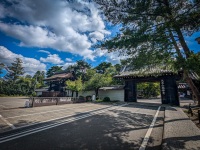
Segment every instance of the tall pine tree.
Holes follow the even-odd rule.
[[[200,93],[190,77],[190,71],[194,71],[186,64],[192,59],[194,53],[189,48],[188,44],[185,39],[185,36],[189,36],[196,32],[200,30],[200,0],[123,0],[125,1],[117,0],[95,0],[99,5],[101,9],[104,13],[107,19],[114,24],[119,24],[121,27],[121,32],[111,39],[102,42],[100,46],[111,51],[119,51],[126,54],[131,58],[135,57],[142,52],[144,54],[150,57],[153,55],[158,55],[160,62],[156,58],[157,63],[166,63],[169,57],[165,57],[167,56],[176,57],[177,64],[179,64],[178,68],[183,70],[184,77],[198,101],[200,106]],[[150,61],[155,60],[151,58],[149,63],[154,63]],[[195,65],[200,63],[198,60]]]
[[[22,75],[24,74],[24,67],[22,65],[23,62],[22,61],[20,58],[16,58],[12,64],[11,62],[11,66],[9,66],[7,70],[8,72],[5,77],[6,79],[14,83],[15,83],[18,78]]]

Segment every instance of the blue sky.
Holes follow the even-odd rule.
[[[102,40],[106,37],[114,36],[119,28],[110,25],[103,20],[102,16],[94,3],[90,3],[78,0],[76,2],[70,3],[60,0],[55,1],[45,0],[4,0],[0,2],[0,61],[9,66],[16,57],[20,57],[23,61],[23,65],[27,73],[33,75],[37,70],[46,71],[52,66],[57,65],[61,65],[64,69],[73,64],[78,60],[84,60],[91,64],[93,67],[104,61],[110,62],[113,64],[119,63],[121,57],[119,57],[117,52],[113,53],[108,53],[99,49],[93,49],[92,46],[97,43],[98,40]],[[191,49],[198,50],[199,46],[194,40],[197,36],[200,36],[198,32],[191,37],[185,39],[190,43]]]

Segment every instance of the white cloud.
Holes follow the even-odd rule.
[[[129,56],[121,56],[119,52],[117,51],[108,53],[108,51],[106,50],[102,50],[99,48],[100,49],[96,49],[93,53],[94,57],[102,57],[102,56],[106,57],[106,61],[112,63],[112,64],[116,64],[120,63],[120,60],[125,59]]]
[[[100,57],[107,54],[108,53],[107,50],[102,50],[99,48],[93,51],[94,58],[95,57]]]
[[[69,58],[64,59],[69,62],[72,62],[72,60],[73,59]]]
[[[41,57],[40,60],[40,61],[44,62],[48,62],[54,64],[59,64],[63,63],[63,62],[60,57],[56,54],[49,54],[47,58],[45,58]]]
[[[104,34],[100,32],[95,31],[95,32],[90,33],[89,36],[90,37],[92,42],[96,43],[98,39],[99,40],[103,40],[104,38]]]
[[[8,66],[10,66],[13,61],[17,58],[18,58],[22,59],[23,63],[23,65],[25,72],[32,75],[37,71],[39,70],[40,71],[46,71],[46,65],[37,60],[33,58],[31,58],[25,57],[19,54],[16,54],[12,52],[5,47],[4,46],[0,46],[0,58],[1,62]]]
[[[103,21],[95,4],[95,3],[83,1],[76,1],[70,2],[59,0],[53,2],[48,0],[10,0],[8,1],[13,4],[8,7],[3,6],[3,4],[0,4],[0,7],[2,7],[3,12],[1,17],[6,16],[12,17],[17,19],[26,24],[27,25],[15,24],[9,24],[5,22],[0,22],[0,30],[8,35],[17,39],[20,41],[20,46],[25,46],[45,48],[51,48],[56,50],[65,52],[69,52],[73,54],[77,54],[84,57],[84,59],[89,59],[94,60],[94,56],[92,54],[91,46],[98,40],[102,40],[106,34],[109,34],[109,32],[105,30],[105,26]]]
[[[65,69],[72,65],[73,65],[77,64],[74,62],[70,62],[72,63],[66,63],[61,66],[63,66],[62,69]]]
[[[52,54],[48,51],[44,50],[38,50],[38,52],[49,54]]]

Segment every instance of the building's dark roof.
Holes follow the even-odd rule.
[[[166,66],[162,65],[164,66],[148,66],[141,69],[134,70],[134,69],[129,66],[125,66],[122,70],[119,75],[116,75],[113,77],[118,78],[123,78],[130,77],[134,78],[141,77],[148,77],[152,76],[156,77],[168,75],[178,74],[178,71],[177,71],[170,66],[164,65]]]
[[[73,78],[73,74],[71,73],[58,73],[60,74],[56,74],[52,76],[45,79],[43,80],[46,81],[57,81],[63,79]]]

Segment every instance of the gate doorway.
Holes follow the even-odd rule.
[[[137,102],[144,103],[158,104],[162,104],[161,98],[160,83],[158,82],[141,82],[136,84],[137,88]]]
[[[124,68],[122,72],[118,75],[114,76],[116,78],[124,80],[125,84],[124,89],[124,101],[127,102],[138,102],[137,89],[137,84],[146,82],[159,83],[160,85],[160,94],[161,104],[168,104],[178,106],[180,105],[179,101],[178,90],[176,82],[178,80],[180,80],[181,76],[181,75],[176,72],[175,72],[168,70],[163,70],[160,68],[148,68],[141,71],[133,71],[128,67],[126,68]]]

